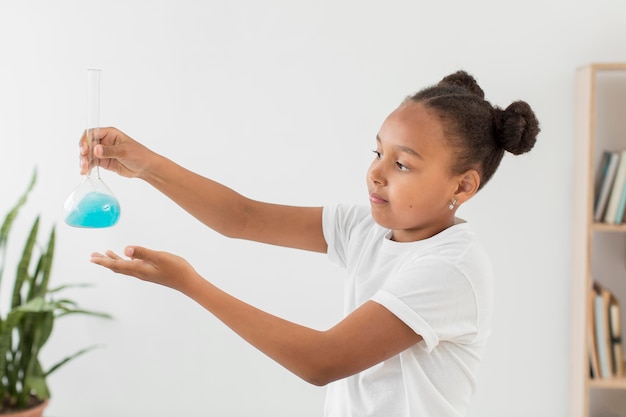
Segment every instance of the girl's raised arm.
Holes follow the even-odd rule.
[[[115,128],[99,128],[100,143],[93,148],[94,160],[88,161],[88,148],[85,134],[81,139],[81,172],[85,173],[89,168],[97,163],[102,167],[126,177],[138,177],[149,183],[207,226],[226,236],[283,246],[320,252],[326,252],[327,246],[322,230],[322,207],[298,207],[273,204],[252,200],[223,185],[192,172],[164,157],[150,150]]]

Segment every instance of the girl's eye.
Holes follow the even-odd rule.
[[[376,159],[380,159],[382,155],[382,153],[376,150],[372,150],[372,151],[375,155]]]
[[[399,162],[396,162],[397,167],[402,171],[408,171],[409,169],[408,167]]]

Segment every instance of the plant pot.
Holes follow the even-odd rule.
[[[36,406],[25,410],[6,413],[0,413],[0,417],[42,417],[44,410],[48,404],[48,399]]]

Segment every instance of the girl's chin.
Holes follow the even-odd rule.
[[[372,208],[371,213],[373,220],[380,226],[387,229],[393,229],[392,222],[391,222],[384,216],[374,208]]]

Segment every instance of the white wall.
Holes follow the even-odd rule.
[[[367,203],[364,177],[377,130],[386,115],[407,95],[461,67],[474,74],[493,103],[504,106],[519,98],[531,103],[543,126],[536,148],[528,156],[506,158],[493,180],[460,214],[470,220],[490,252],[498,278],[495,325],[470,416],[566,416],[568,409],[568,366],[570,242],[574,68],[591,61],[626,61],[626,3],[608,0],[502,2],[497,0],[432,2],[392,0],[377,2],[322,0],[293,1],[93,0],[22,1],[2,0],[0,8],[0,213],[5,213],[23,189],[35,165],[39,168],[40,180],[11,237],[13,259],[35,214],[42,213],[44,231],[57,224],[58,246],[53,277],[54,283],[91,282],[96,288],[72,291],[83,306],[104,310],[117,317],[113,322],[71,317],[59,322],[43,358],[49,363],[89,344],[102,343],[104,347],[67,365],[51,378],[53,397],[48,414],[67,417],[92,416],[321,416],[324,390],[304,383],[246,344],[207,313],[177,293],[105,271],[88,263],[90,252],[122,248],[131,242],[184,255],[211,281],[244,300],[286,318],[316,328],[326,328],[340,318],[341,272],[327,262],[324,256],[228,240],[207,229],[142,182],[102,174],[122,203],[123,217],[116,228],[98,231],[70,229],[61,222],[62,202],[78,182],[77,142],[85,122],[85,70],[91,66],[103,69],[101,124],[116,126],[187,167],[225,183],[251,197],[291,204],[323,204],[335,201]]]

